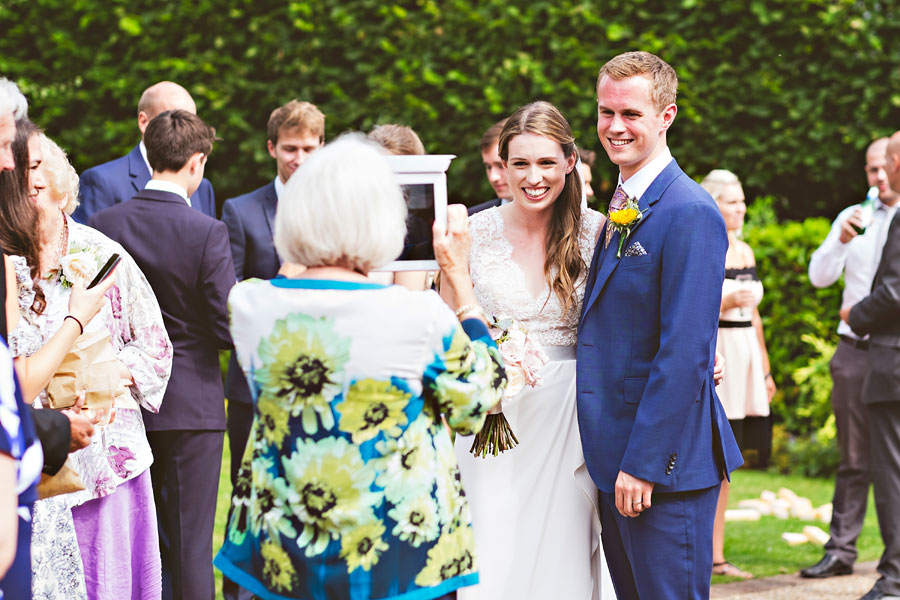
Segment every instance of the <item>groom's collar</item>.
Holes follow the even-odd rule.
[[[673,159],[671,152],[666,145],[660,154],[648,163],[626,181],[622,182],[621,171],[618,177],[618,185],[622,186],[628,197],[637,199],[641,198],[652,183]]]

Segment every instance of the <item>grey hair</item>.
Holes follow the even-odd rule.
[[[713,169],[700,183],[701,187],[706,190],[715,201],[718,201],[722,193],[727,186],[734,185],[741,185],[739,178],[733,172],[723,169]]]
[[[27,101],[25,97],[18,88],[17,84],[9,80],[4,77],[0,77],[0,115],[11,112],[15,121],[27,116]]]
[[[278,252],[287,261],[311,267],[322,266],[339,266],[366,273],[374,268],[384,266],[402,253],[406,229],[407,207],[393,171],[378,147],[356,133],[343,136],[312,154],[292,176],[287,183],[276,214],[274,240]]]

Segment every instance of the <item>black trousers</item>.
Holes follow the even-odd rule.
[[[877,569],[881,577],[875,586],[887,595],[900,596],[900,402],[881,402],[867,405],[871,435],[872,474],[875,502],[881,535],[885,548]]]
[[[862,529],[867,507],[870,479],[870,442],[868,414],[862,398],[863,385],[868,369],[867,351],[854,347],[842,340],[838,345],[830,364],[830,368],[833,384],[831,400],[836,420],[837,435],[840,454],[840,462],[836,476],[833,500],[833,513],[830,528],[830,538],[825,547],[826,553],[834,555],[847,564],[853,564],[857,557],[856,541]]]
[[[215,591],[212,561],[212,540],[224,437],[222,431],[148,431],[147,435],[154,457],[151,474],[158,518],[163,581],[163,600],[213,600]]]

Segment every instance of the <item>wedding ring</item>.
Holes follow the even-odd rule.
[[[643,505],[643,502],[641,501],[634,501],[633,504],[635,506],[639,506]]]

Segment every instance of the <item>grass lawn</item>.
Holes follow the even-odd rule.
[[[816,563],[822,556],[823,548],[809,544],[790,546],[779,537],[785,532],[801,532],[805,525],[813,524],[828,532],[828,525],[820,522],[806,522],[796,519],[780,520],[772,516],[763,516],[760,521],[732,522],[726,524],[725,541],[725,556],[732,563],[758,577],[794,572]],[[763,489],[775,491],[782,487],[787,487],[799,495],[809,498],[815,507],[832,501],[834,479],[815,479],[750,470],[740,470],[733,475],[731,492],[729,498],[729,508],[736,508],[739,500],[758,497]],[[862,533],[858,541],[859,561],[867,561],[879,558],[883,550],[873,499],[870,491],[868,508]],[[737,580],[733,577],[713,576],[713,584]]]
[[[828,525],[820,522],[811,523],[794,519],[780,520],[770,516],[763,516],[759,522],[731,522],[726,525],[725,555],[729,561],[759,577],[795,572],[818,561],[822,555],[822,548],[809,544],[790,546],[780,538],[783,532],[801,532],[804,525],[813,524],[828,532]],[[833,479],[815,479],[750,470],[740,470],[733,475],[729,507],[736,508],[739,500],[758,497],[763,489],[775,491],[782,487],[787,487],[799,495],[809,498],[815,506],[831,502],[833,493]],[[231,491],[229,475],[230,456],[226,438],[220,481],[214,536],[214,553],[222,546]],[[883,550],[873,501],[870,492],[869,505],[863,530],[858,543],[860,562],[878,559]],[[221,600],[221,573],[216,569],[216,598]],[[713,584],[735,581],[733,577],[713,576]]]

